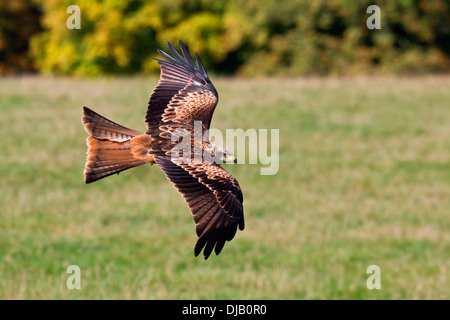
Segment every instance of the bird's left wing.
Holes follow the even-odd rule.
[[[168,46],[174,57],[173,57],[161,50],[157,50],[166,60],[157,59],[161,69],[160,81],[151,94],[148,105],[145,121],[147,124],[147,133],[157,139],[163,138],[170,139],[170,135],[176,128],[181,126],[188,130],[194,129],[194,121],[201,121],[203,134],[210,126],[212,116],[218,101],[218,95],[216,90],[210,80],[198,55],[196,55],[197,66],[184,45],[180,39],[180,47],[184,57],[168,42]]]

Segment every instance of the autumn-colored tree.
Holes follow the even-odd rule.
[[[450,71],[450,3],[446,0],[407,0],[397,1],[381,0],[377,1],[361,0],[293,0],[289,1],[263,0],[77,0],[75,4],[72,0],[0,0],[0,72],[9,69],[28,69],[36,66],[41,73],[92,76],[108,74],[129,74],[141,72],[157,72],[157,64],[150,58],[157,56],[156,48],[166,48],[166,40],[175,44],[181,38],[192,52],[198,52],[211,72],[252,75],[348,74],[374,72],[417,73]],[[65,24],[68,18],[67,7],[73,4],[79,5],[81,12],[81,29],[68,29]],[[368,29],[366,23],[370,15],[366,11],[368,6],[376,4],[381,10],[381,29]],[[23,10],[11,9],[10,3],[27,4]],[[28,59],[28,42],[32,35],[30,52],[33,59]],[[43,27],[24,28],[23,24],[39,25]],[[10,12],[20,12],[24,17],[13,16]]]

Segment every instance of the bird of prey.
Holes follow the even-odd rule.
[[[238,181],[220,166],[221,163],[237,162],[234,156],[227,150],[210,142],[207,137],[213,113],[218,102],[218,93],[210,80],[197,53],[196,64],[180,39],[180,48],[183,56],[168,42],[168,46],[174,57],[161,50],[157,50],[166,60],[156,59],[161,69],[160,79],[150,96],[145,121],[148,130],[144,133],[127,128],[103,117],[87,107],[83,107],[82,123],[89,134],[87,141],[87,159],[84,172],[85,183],[90,183],[125,170],[148,163],[157,164],[183,197],[191,212],[195,223],[198,240],[193,251],[196,257],[202,251],[206,260],[214,250],[218,256],[226,241],[232,240],[238,228],[244,230],[243,197]],[[185,141],[187,136],[189,140],[184,149],[179,147],[181,141]]]

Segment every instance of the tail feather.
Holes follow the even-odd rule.
[[[133,139],[144,134],[122,126],[103,117],[86,107],[83,108],[84,114],[82,121],[86,130],[90,135],[87,139],[87,159],[84,172],[85,178],[85,183],[90,183],[119,172],[150,162],[149,159],[135,157],[134,153],[137,146]]]
[[[122,126],[114,122],[103,117],[87,107],[83,107],[84,116],[81,118],[87,132],[95,138],[100,139],[105,139],[110,141],[114,141],[121,142],[127,141],[143,133]]]

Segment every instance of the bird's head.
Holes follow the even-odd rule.
[[[232,153],[224,148],[214,144],[210,144],[213,149],[212,155],[213,154],[215,158],[215,162],[219,164],[224,163],[237,163],[237,160]]]
[[[223,148],[222,147],[223,151],[223,163],[237,163],[237,160],[233,154],[227,150]]]

